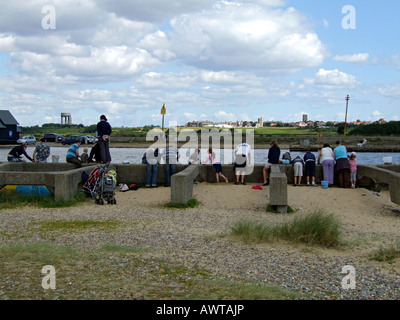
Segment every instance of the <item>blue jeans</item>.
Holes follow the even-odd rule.
[[[167,187],[171,186],[171,176],[175,174],[177,170],[177,166],[176,161],[174,164],[170,164],[169,161],[168,157],[166,160],[165,168],[166,184],[165,186]]]
[[[146,180],[146,187],[156,187],[157,185],[158,163],[152,165],[148,163],[147,162]]]

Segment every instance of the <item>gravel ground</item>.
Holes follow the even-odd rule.
[[[325,249],[320,247],[281,242],[247,244],[229,236],[230,229],[234,223],[243,219],[268,222],[274,224],[292,219],[294,215],[266,213],[265,209],[268,202],[268,187],[263,190],[252,190],[250,186],[219,185],[203,183],[194,187],[194,197],[200,201],[200,207],[185,210],[167,209],[162,205],[170,201],[170,188],[144,189],[116,194],[118,204],[99,206],[90,201],[71,208],[48,209],[26,208],[0,211],[0,246],[21,241],[25,242],[38,241],[40,234],[32,230],[32,222],[64,220],[114,220],[124,222],[124,227],[111,232],[93,231],[54,234],[53,239],[56,243],[74,245],[89,251],[111,242],[126,246],[136,246],[150,249],[153,255],[170,262],[178,262],[190,268],[196,266],[208,270],[215,276],[236,280],[243,280],[270,285],[277,285],[290,290],[301,292],[308,299],[400,299],[400,277],[399,258],[392,264],[374,261],[369,258],[370,254],[380,246],[399,238],[400,217],[397,213],[400,207],[390,202],[388,193],[375,194],[367,190],[353,190],[335,189],[329,190],[289,187],[289,203],[300,215],[312,207],[323,207],[339,216],[344,223],[343,235],[348,246],[338,249]],[[342,290],[343,267],[348,265],[355,267],[356,289]]]

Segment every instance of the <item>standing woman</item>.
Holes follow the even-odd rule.
[[[112,130],[110,125],[107,121],[107,119],[105,115],[101,115],[100,120],[97,125],[98,142],[100,150],[100,162],[104,164],[105,163],[110,163],[111,161],[111,157],[109,149],[109,141]]]
[[[342,147],[340,140],[336,141],[336,149],[335,147],[334,152],[336,163],[336,171],[338,179],[338,186],[341,188],[350,188],[350,166],[347,154],[347,150],[344,145]]]
[[[334,183],[334,173],[335,157],[334,153],[332,149],[328,143],[325,143],[319,153],[318,158],[318,163],[322,163],[324,181],[328,181],[329,186],[332,186]]]

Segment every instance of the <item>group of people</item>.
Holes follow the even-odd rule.
[[[142,163],[147,165],[146,176],[146,180],[145,184],[146,188],[157,187],[157,182],[158,166],[162,157],[165,162],[165,173],[166,187],[171,187],[171,177],[176,173],[177,165],[180,157],[178,149],[176,147],[169,145],[162,154],[158,149],[149,148],[143,156]],[[251,147],[246,142],[238,145],[235,151],[235,164],[234,164],[236,179],[235,185],[245,185],[244,179],[246,174],[246,166],[250,163],[251,157]],[[224,175],[221,162],[217,155],[212,148],[208,149],[207,157],[202,160],[200,153],[200,149],[198,147],[190,156],[188,160],[188,164],[204,164],[202,165],[212,164],[215,171],[217,185],[222,178],[227,183],[229,183],[229,179]]]
[[[316,163],[322,164],[323,172],[323,180],[328,182],[329,187],[333,186],[336,178],[338,186],[342,188],[355,188],[357,173],[357,159],[355,151],[348,157],[347,150],[340,141],[336,141],[336,146],[333,150],[328,143],[324,144],[317,157],[308,150],[302,158],[298,155],[292,160],[289,152],[285,153],[280,160],[281,151],[276,140],[271,140],[267,161],[263,169],[263,186],[269,185],[270,170],[272,165],[283,163],[292,164],[294,169],[294,186],[301,185],[304,169],[307,185],[316,186],[315,177]],[[66,161],[78,167],[82,167],[82,163],[98,162],[104,164],[112,162],[109,147],[110,136],[113,131],[105,115],[101,115],[97,127],[98,140],[92,148],[89,155],[86,147],[81,155],[79,152],[79,147],[83,141],[79,140],[70,146],[67,152]],[[162,154],[158,149],[149,148],[143,157],[142,163],[147,165],[145,187],[157,187],[158,166],[162,157],[165,162],[166,187],[171,186],[171,176],[177,172],[177,166],[180,155],[176,146],[169,145]],[[9,153],[7,158],[9,162],[18,162],[23,161],[22,156],[33,162],[46,162],[50,154],[50,148],[41,138],[31,158],[26,152],[27,144],[14,147]],[[251,146],[246,143],[240,143],[234,151],[235,158],[234,167],[236,180],[235,185],[245,185],[244,181],[248,164],[251,162]],[[206,158],[201,160],[199,147],[188,159],[188,164],[212,164],[215,171],[217,184],[223,178],[227,184],[229,179],[223,174],[221,162],[214,151],[210,147]]]
[[[111,162],[111,156],[109,148],[109,142],[112,129],[105,115],[101,115],[100,120],[97,124],[97,131],[98,141],[94,145],[91,150],[90,154],[88,156],[88,149],[84,147],[82,155],[79,154],[79,147],[83,141],[79,139],[73,144],[69,148],[67,152],[66,159],[67,163],[74,164],[76,168],[82,167],[82,163],[99,162],[97,163],[106,164]]]
[[[112,129],[105,115],[101,115],[100,120],[97,125],[97,132],[98,140],[92,148],[90,154],[88,154],[88,149],[84,147],[82,155],[80,154],[79,149],[83,141],[79,139],[68,148],[66,156],[66,162],[75,165],[75,167],[82,167],[82,163],[96,162],[105,164],[111,162],[111,156],[109,148],[109,141]],[[10,162],[24,162],[23,155],[31,162],[46,162],[50,155],[50,147],[45,142],[43,138],[41,138],[33,153],[32,158],[26,153],[27,144],[23,144],[15,147],[8,153],[7,160]]]
[[[276,140],[271,140],[268,155],[268,160],[263,169],[264,186],[269,185],[269,179],[270,167],[274,164],[284,163],[293,165],[294,175],[294,182],[293,186],[300,186],[305,172],[306,180],[307,185],[316,186],[315,178],[316,166],[317,163],[322,164],[323,174],[323,180],[328,182],[328,187],[332,187],[337,177],[337,185],[341,188],[355,188],[357,179],[357,155],[353,151],[349,157],[346,147],[342,145],[340,141],[336,141],[336,146],[333,150],[328,143],[324,144],[317,157],[308,150],[303,157],[297,156],[291,160],[290,152],[286,152],[280,160],[280,149]]]
[[[341,188],[355,188],[357,179],[357,156],[356,152],[352,152],[350,156],[348,155],[346,147],[342,145],[339,140],[336,142],[336,146],[333,150],[328,143],[325,143],[319,153],[318,158],[318,162],[322,164],[324,181],[327,181],[330,187],[334,184],[335,174],[336,172],[337,180],[337,185]]]
[[[22,157],[23,156],[24,156],[29,160],[32,162],[47,162],[47,160],[50,155],[50,146],[46,145],[43,138],[41,138],[38,145],[36,146],[34,151],[32,157],[29,156],[26,151],[27,147],[27,144],[23,144],[12,148],[8,154],[7,158],[8,162],[22,162],[24,161]]]

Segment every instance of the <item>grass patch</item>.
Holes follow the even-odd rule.
[[[41,266],[58,264],[60,261],[67,260],[76,255],[77,251],[76,249],[70,246],[61,246],[48,242],[36,242],[38,243],[18,244],[14,244],[0,247],[0,261],[10,264],[20,264],[27,263],[31,265],[36,265]]]
[[[301,294],[289,292],[278,286],[269,286],[242,280],[234,280],[215,276],[209,271],[197,266],[188,266],[172,261],[154,257],[152,252],[136,254],[143,249],[107,243],[99,248],[89,251],[77,246],[67,246],[50,242],[33,242],[0,246],[0,298],[15,300],[37,300],[41,299],[52,300],[107,300],[122,299],[189,300],[207,300],[211,299],[230,300],[281,300],[298,299]],[[56,273],[56,290],[43,290],[41,283],[44,275],[40,272],[45,265],[51,265],[55,267]]]
[[[312,212],[303,216],[297,216],[291,221],[275,226],[271,226],[264,223],[248,221],[242,221],[233,226],[231,230],[232,234],[240,237],[247,241],[257,241],[262,242],[282,239],[292,241],[327,247],[335,247],[340,244],[341,224],[339,220],[332,214],[327,213],[321,209],[317,209]]]
[[[386,246],[385,247],[381,245],[379,249],[371,256],[371,259],[377,261],[382,262],[386,262],[390,264],[393,263],[395,259],[400,258],[400,240],[397,240],[397,242],[392,243]]]
[[[88,201],[88,198],[81,192],[77,192],[72,198],[67,201],[55,201],[54,196],[52,195],[41,196],[32,194],[33,195],[24,195],[20,193],[16,192],[9,193],[5,192],[0,192],[0,209],[12,209],[24,207],[29,206],[35,206],[41,208],[57,208],[70,207],[82,202]]]
[[[200,203],[199,201],[195,199],[191,199],[185,204],[174,204],[170,202],[170,203],[165,204],[165,207],[168,208],[182,209],[193,208],[198,207]]]

